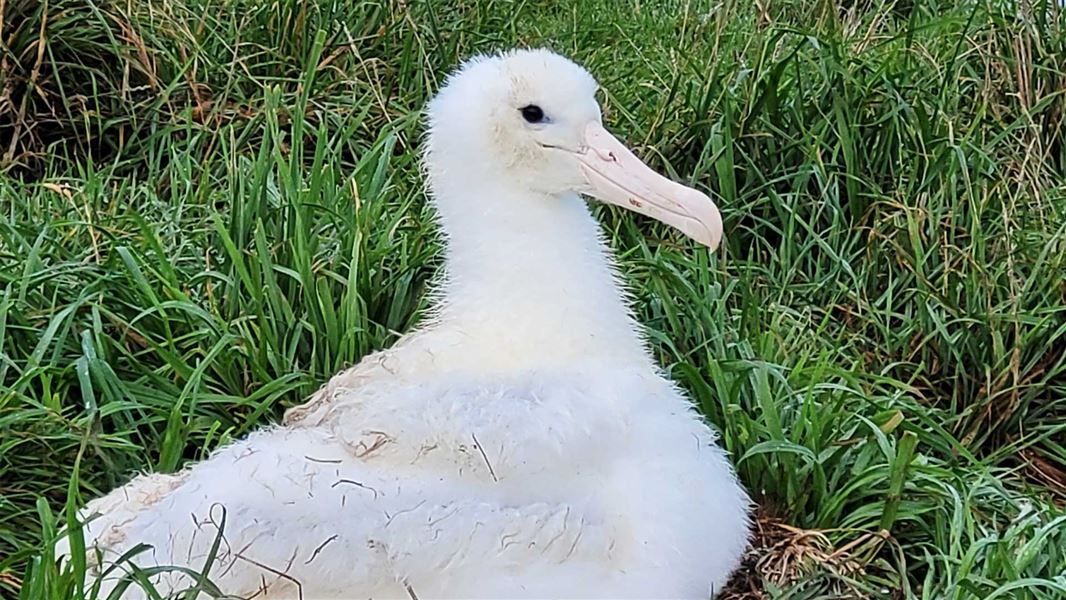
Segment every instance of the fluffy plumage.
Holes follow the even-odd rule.
[[[433,317],[424,327],[332,379],[306,404],[287,413],[285,425],[259,431],[175,475],[145,475],[85,507],[86,537],[104,557],[96,572],[139,542],[154,547],[133,560],[142,567],[172,564],[199,570],[225,517],[221,550],[209,577],[227,594],[265,598],[478,598],[704,598],[722,587],[748,544],[748,500],[711,431],[676,387],[661,376],[645,347],[600,234],[579,193],[588,193],[662,218],[710,245],[716,245],[721,223],[696,192],[640,172],[630,182],[630,157],[603,136],[593,77],[573,63],[550,52],[533,50],[473,59],[454,75],[430,105],[425,173],[446,239],[446,273]],[[152,577],[164,593],[190,585],[189,575],[173,571]],[[533,105],[543,110],[545,121],[531,124],[520,109]],[[676,207],[666,197],[684,196]]]

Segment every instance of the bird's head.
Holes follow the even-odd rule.
[[[429,129],[427,168],[431,183],[446,177],[453,182],[463,179],[492,179],[500,187],[513,186],[549,197],[577,193],[632,210],[666,223],[714,250],[722,237],[722,221],[717,207],[705,194],[665,178],[648,167],[602,125],[600,106],[596,100],[597,82],[584,68],[548,50],[522,50],[471,59],[450,77],[428,107]]]

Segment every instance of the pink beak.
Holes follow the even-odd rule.
[[[585,147],[576,154],[590,187],[585,192],[596,199],[623,207],[653,218],[676,228],[688,236],[714,250],[722,239],[722,221],[717,207],[707,195],[661,176],[646,165],[600,124],[594,122],[587,126],[585,134]]]

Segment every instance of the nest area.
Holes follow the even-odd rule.
[[[48,156],[68,158],[103,157],[113,155],[126,143],[138,106],[151,97],[157,86],[152,59],[130,20],[110,2],[92,3],[68,0],[45,2],[38,0],[1,0],[0,38],[3,44],[0,60],[0,169],[25,177],[40,177]]]
[[[114,0],[0,0],[0,170],[25,178],[38,179],[50,159],[107,159],[121,150],[146,118],[159,111],[163,88],[154,52],[146,43],[136,18],[127,12],[132,5]],[[170,89],[167,93],[168,102],[188,96],[183,89]]]
[[[307,107],[306,122],[319,123],[327,112],[338,119],[359,109],[367,134],[373,136],[384,122],[411,109],[405,105],[393,113],[384,95],[396,90],[381,80],[388,68],[384,61],[359,55],[382,56],[385,25],[404,25],[401,3],[382,13],[369,4],[289,2],[272,9],[270,4],[237,0],[221,3],[192,0],[0,0],[0,171],[26,181],[42,180],[56,163],[134,163],[152,153],[151,134],[166,130],[173,132],[194,125],[217,130],[226,123],[248,123],[262,114],[265,91],[276,88],[281,95],[277,118],[282,125],[292,118],[287,112],[306,95],[329,106]],[[303,89],[308,60],[316,60],[314,91]],[[325,56],[315,56],[316,36],[326,31]],[[255,38],[242,39],[239,30],[256,31]],[[234,14],[248,15],[245,23],[233,24]]]

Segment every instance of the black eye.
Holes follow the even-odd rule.
[[[520,110],[524,119],[530,123],[539,123],[543,121],[545,116],[543,110],[538,106],[532,104],[521,108]]]

